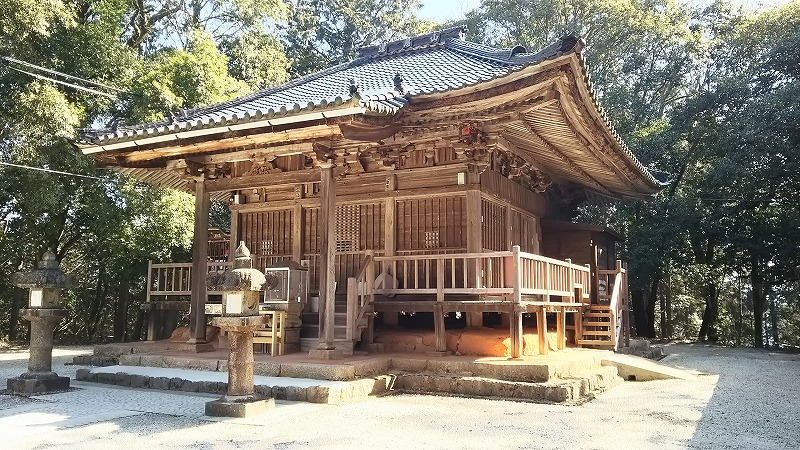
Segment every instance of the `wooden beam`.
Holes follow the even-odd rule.
[[[260,175],[254,175],[231,178],[223,178],[210,181],[207,181],[207,188],[208,192],[219,192],[246,189],[249,189],[282,184],[287,185],[301,183],[316,182],[320,180],[320,172],[316,170],[313,169]]]
[[[336,266],[335,262],[336,244],[336,186],[333,173],[333,166],[321,167],[320,206],[319,221],[321,226],[320,233],[320,305],[320,337],[318,349],[323,350],[331,350],[335,348],[334,337],[335,295]]]
[[[201,176],[195,180],[195,218],[193,244],[192,279],[191,306],[189,321],[190,335],[189,344],[206,344],[206,328],[205,305],[207,292],[206,284],[208,245],[209,195],[205,188],[205,179]]]
[[[213,152],[220,153],[226,152],[233,148],[252,145],[263,145],[284,144],[337,137],[341,137],[341,132],[338,126],[325,124],[250,135],[208,140],[182,145],[180,140],[176,140],[177,144],[158,148],[120,153],[118,159],[122,165],[133,164],[144,161],[160,159],[171,159],[190,155]]]

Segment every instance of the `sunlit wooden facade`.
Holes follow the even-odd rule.
[[[459,310],[468,316],[468,326],[479,326],[486,311],[509,315],[511,337],[522,335],[521,313],[538,313],[540,334],[548,311],[556,313],[560,334],[566,314],[578,314],[573,323],[579,323],[600,269],[612,270],[614,233],[587,227],[593,255],[567,250],[570,230],[558,225],[569,221],[580,203],[652,195],[661,187],[620,141],[596,104],[588,83],[579,40],[568,35],[536,54],[522,48],[494,49],[463,41],[457,28],[362,50],[359,60],[219,105],[183,112],[163,123],[85,133],[81,148],[98,162],[151,183],[193,191],[197,197],[196,235],[206,237],[209,198],[229,202],[231,213],[230,245],[244,240],[260,269],[282,260],[308,261],[311,291],[320,295],[320,348],[334,347],[340,339],[371,341],[376,311],[384,314],[384,323],[397,323],[389,317],[399,311],[432,311],[438,338],[444,340],[443,314]],[[194,342],[203,342],[205,290],[198,276],[193,289],[192,333]],[[336,297],[348,303],[346,336],[334,336]],[[206,271],[207,242],[201,238],[195,241],[194,271]],[[597,245],[607,248],[603,265],[598,267]]]

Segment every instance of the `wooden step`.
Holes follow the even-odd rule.
[[[610,331],[603,331],[589,330],[585,330],[581,333],[585,336],[610,336]]]
[[[600,317],[606,318],[610,318],[614,317],[613,313],[607,312],[588,312],[583,314],[584,318],[591,317],[602,318]]]
[[[596,340],[586,339],[577,340],[579,345],[585,345],[603,347],[614,347],[613,342],[609,340]]]

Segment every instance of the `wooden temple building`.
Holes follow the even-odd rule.
[[[403,331],[403,323],[412,315],[429,324],[438,353],[450,350],[446,332],[451,327],[479,328],[490,325],[506,333],[509,356],[548,352],[547,328],[554,330],[558,349],[566,345],[617,346],[626,339],[626,269],[616,259],[614,245],[622,237],[599,226],[570,223],[580,203],[653,196],[661,187],[622,142],[596,102],[586,73],[581,40],[569,34],[534,54],[522,47],[499,49],[464,41],[460,27],[361,49],[355,60],[220,104],[183,111],[163,122],[84,132],[78,146],[98,163],[152,184],[193,192],[196,197],[195,238],[191,273],[208,272],[208,200],[228,201],[231,212],[230,249],[244,240],[260,270],[289,260],[307,265],[309,297],[319,297],[319,312],[311,312],[308,299],[299,327],[304,349],[374,349],[376,328]],[[186,277],[184,287],[158,287],[160,295],[175,290],[191,296],[190,343],[206,342],[205,277]],[[526,350],[525,327],[537,330],[539,349]],[[148,283],[170,278],[165,268]],[[287,338],[290,350],[300,350],[296,338]]]

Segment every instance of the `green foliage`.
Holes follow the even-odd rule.
[[[130,109],[123,114],[131,124],[156,121],[177,110],[199,106],[204,104],[220,102],[248,92],[249,88],[244,82],[236,80],[228,75],[228,57],[218,51],[213,41],[201,32],[195,30],[187,50],[165,49],[145,61],[135,79],[132,90],[135,95],[130,104]]]
[[[403,1],[393,0],[298,0],[292,4],[284,35],[288,55],[291,62],[291,73],[295,76],[307,74],[353,59],[358,48],[430,31],[436,27],[432,23],[420,21],[414,14],[420,7],[420,0]]]

